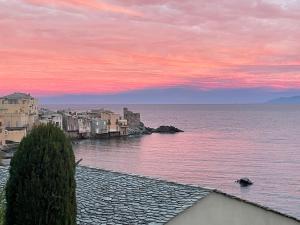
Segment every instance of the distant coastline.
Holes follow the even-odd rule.
[[[292,105],[296,105],[300,104],[300,96],[293,96],[291,97],[282,97],[270,100],[271,101],[265,102],[268,104],[283,104]]]
[[[66,94],[51,96],[39,96],[39,100],[41,104],[119,104],[191,104],[262,104],[270,100],[284,96],[295,96],[299,95],[299,90],[275,91],[275,90],[251,88],[247,89],[231,89],[209,90],[203,90],[195,88],[179,87],[173,87],[171,88],[161,88],[147,89],[115,93],[107,94],[103,93],[89,94],[81,93],[83,94]]]

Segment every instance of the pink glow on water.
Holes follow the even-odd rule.
[[[267,106],[259,105],[255,106],[235,105],[164,105],[146,105],[142,106],[130,106],[137,111],[141,111],[146,125],[156,127],[162,124],[172,124],[186,131],[173,135],[152,134],[148,136],[109,140],[91,141],[84,141],[75,146],[76,158],[83,158],[82,164],[94,167],[161,178],[174,181],[216,188],[252,201],[260,203],[286,213],[299,217],[300,194],[299,189],[300,180],[298,174],[300,167],[300,142],[298,137],[300,130],[300,106]],[[254,185],[249,188],[241,189],[234,181],[242,177],[248,177],[254,181]]]

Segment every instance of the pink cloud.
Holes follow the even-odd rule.
[[[107,93],[146,88],[188,85],[202,89],[250,87],[289,88],[300,88],[300,73],[298,69],[300,62],[300,19],[300,2],[284,1],[284,5],[271,0],[228,1],[222,0],[201,1],[161,0],[84,0],[55,0],[51,1],[33,0],[0,1],[0,90],[24,90],[39,93]]]
[[[102,1],[92,0],[54,0],[50,1],[46,0],[24,0],[31,4],[35,4],[36,5],[49,7],[53,6],[62,7],[66,7],[85,8],[94,10],[105,11],[114,13],[118,13],[133,16],[140,16],[142,15],[138,12],[116,5],[107,3]]]

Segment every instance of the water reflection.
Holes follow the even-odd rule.
[[[300,218],[300,178],[299,174],[300,168],[300,106],[236,106],[170,105],[162,106],[148,105],[146,106],[129,106],[132,110],[141,112],[146,125],[155,127],[162,124],[171,124],[182,129],[187,132],[173,135],[163,135],[155,134],[148,136],[96,141],[84,140],[75,147],[77,158],[83,158],[83,164],[101,168],[158,177],[179,182],[196,184],[220,189],[243,198],[263,204]],[[241,189],[234,181],[245,176],[254,181],[254,185],[247,189]]]

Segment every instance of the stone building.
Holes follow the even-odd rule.
[[[93,110],[89,110],[87,113],[87,115],[91,118],[101,118],[101,113],[107,110],[103,109],[91,109]]]
[[[128,134],[128,121],[125,119],[122,119],[118,120],[118,122],[120,131],[120,135],[123,136],[127,136]]]
[[[55,125],[61,129],[63,129],[63,116],[61,114],[55,113],[52,113],[48,114],[40,115],[39,123],[40,122],[42,124],[48,124],[50,123]]]
[[[78,119],[78,129],[79,137],[82,138],[86,138],[90,137],[91,133],[91,120],[86,116],[79,116]]]
[[[2,115],[4,119],[5,128],[6,127],[13,128],[17,128],[24,127],[28,130],[30,130],[37,121],[38,119],[38,113],[37,100],[28,94],[20,93],[14,93],[0,98],[0,115]]]
[[[91,136],[94,137],[101,137],[105,135],[103,134],[108,134],[108,132],[107,121],[100,118],[92,118],[91,121]]]
[[[124,136],[128,135],[128,127],[127,120],[121,117],[120,114],[115,113],[111,111],[103,109],[94,109],[90,111],[89,110],[88,114],[92,119],[96,119],[92,122],[92,130],[95,129],[91,133],[95,133],[96,129],[98,129],[102,130],[101,132],[102,134],[107,133],[108,135],[106,136]],[[97,121],[99,125],[96,125]],[[101,127],[97,128],[97,126]],[[105,128],[102,127],[106,126],[105,127]],[[105,123],[103,122],[106,121]]]
[[[24,127],[5,127],[3,116],[0,116],[0,146],[3,146],[9,143],[16,142],[14,143],[19,143],[27,134],[27,129]]]
[[[118,121],[122,118],[121,117],[120,115],[110,111],[106,110],[107,111],[102,111],[100,114],[100,118],[107,121],[108,132],[112,134],[114,133],[116,134],[120,132],[120,129]]]
[[[69,113],[63,112],[59,112],[62,113],[62,119],[63,129],[68,136],[72,138],[78,138],[79,134],[79,129],[78,118],[76,114]]]
[[[14,93],[0,98],[0,115],[2,116],[4,125],[6,131],[5,138],[6,136],[6,141],[19,142],[25,137],[28,131],[32,129],[32,128],[38,121],[38,113],[37,100],[29,94],[19,93]]]
[[[141,123],[140,113],[135,113],[131,111],[128,110],[128,108],[124,108],[123,111],[124,120],[125,119],[127,120],[128,126],[130,129],[134,129],[139,127]]]
[[[75,112],[58,112],[63,115],[62,116],[62,125],[63,129],[68,136],[72,138],[89,138],[91,135],[91,120],[88,115]]]

